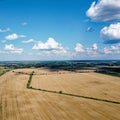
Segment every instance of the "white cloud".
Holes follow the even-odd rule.
[[[97,44],[95,42],[92,47],[94,51],[95,49],[95,52],[98,48]]]
[[[103,50],[105,54],[112,54],[112,52],[109,47],[105,47],[104,50]]]
[[[39,50],[54,50],[63,49],[62,45],[54,40],[53,38],[48,38],[47,42],[43,43],[44,42],[40,41],[34,45],[32,49]]]
[[[68,50],[64,48],[58,50],[55,50],[51,51],[55,54],[61,55],[62,54],[67,54],[68,52]]]
[[[7,29],[0,29],[0,33],[5,32],[11,31],[10,30],[10,28],[5,28]]]
[[[4,49],[7,51],[10,51],[12,53],[16,53],[20,54],[23,53],[23,49],[21,48],[17,48],[13,46],[15,45],[11,44],[8,45],[6,44]]]
[[[56,39],[53,38],[48,38],[48,39],[45,43],[41,41],[39,41],[33,45],[35,46],[31,47],[33,48],[31,49],[38,50],[46,51],[47,54],[57,54],[62,55],[63,54],[67,54],[68,50],[61,45],[61,44],[54,40]]]
[[[112,24],[108,27],[104,27],[101,31],[100,33],[102,38],[104,39],[105,43],[115,43],[120,42],[120,23],[115,23],[117,24]]]
[[[22,41],[22,43],[29,44],[30,43],[34,43],[36,41],[33,39],[29,39],[31,40]]]
[[[25,26],[29,23],[26,22],[21,23],[22,26]]]
[[[99,0],[96,4],[95,0],[91,5],[89,9],[88,9],[86,13],[88,17],[89,17],[94,21],[103,21],[101,22],[120,20],[120,0]]]
[[[112,45],[111,46],[105,47],[103,51],[104,51],[104,54],[120,54],[120,43]]]
[[[75,49],[76,52],[79,53],[80,53],[84,52],[84,54],[91,55],[96,55],[98,52],[98,47],[96,43],[93,44],[91,48],[89,48],[83,49],[83,45],[79,43],[77,43]]]
[[[12,34],[5,37],[6,40],[14,40],[20,38],[25,38],[27,36],[23,35],[18,35],[15,33]]]
[[[89,59],[93,58],[91,59],[95,58],[95,59],[99,57],[101,55],[101,51],[100,53],[97,43],[94,43],[91,47],[85,48],[85,46],[83,50],[83,45],[79,43],[77,43],[75,48],[75,52],[73,54],[73,58],[80,59],[85,59],[88,58],[86,59],[90,58]]]
[[[87,55],[92,56],[97,55],[99,53],[91,48],[87,48],[86,51]]]
[[[88,48],[86,49],[86,53],[91,56],[98,55],[99,54],[98,47],[96,43],[95,42],[92,46],[92,48]]]
[[[76,52],[84,52],[83,45],[79,43],[77,43],[75,49]]]

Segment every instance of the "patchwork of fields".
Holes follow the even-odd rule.
[[[55,119],[64,120],[95,120],[93,119],[100,120],[120,120],[120,104],[113,103],[96,100],[88,99],[87,97],[90,97],[103,100],[101,99],[112,101],[120,102],[120,78],[96,73],[93,72],[89,73],[79,73],[64,71],[52,71],[45,69],[16,69],[16,70],[8,72],[1,76],[0,77],[0,120],[57,120]],[[68,95],[60,94],[44,91],[37,90],[38,89],[42,89],[44,90],[61,92],[70,94],[82,96],[86,97],[86,98],[78,97]],[[32,76],[32,80],[30,85],[32,88],[36,88],[36,90],[27,88],[26,87],[29,78],[29,74],[34,70],[34,75]]]

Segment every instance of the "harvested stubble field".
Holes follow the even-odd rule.
[[[120,102],[120,78],[101,74],[90,72],[92,73],[79,73],[63,71],[52,71],[45,69],[16,69],[18,70],[11,71],[6,73],[0,77],[0,120],[58,120],[56,119],[63,120],[120,120],[120,104],[118,104],[107,102],[79,97],[72,96],[61,94],[36,90],[41,89],[52,91],[57,91],[57,92],[61,91],[64,93],[79,95],[87,97],[90,97]],[[34,75],[32,76],[31,87],[37,89],[30,89],[26,88],[27,83],[29,78],[29,74],[34,70]]]

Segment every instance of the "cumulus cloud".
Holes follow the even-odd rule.
[[[111,24],[110,26],[106,27],[103,28],[100,33],[102,38],[103,38],[104,42],[107,43],[116,43],[120,42],[120,23],[115,23],[117,24]]]
[[[95,49],[95,52],[98,48],[97,44],[95,42],[92,47],[94,51]]]
[[[64,48],[57,50],[53,50],[52,53],[59,55],[67,54],[68,52],[68,50]]]
[[[77,43],[75,49],[74,56],[73,54],[74,58],[77,58],[81,57],[85,59],[86,58],[96,58],[100,56],[101,55],[101,51],[100,53],[97,43],[94,43],[91,47],[85,48],[83,50],[83,45],[79,43]]]
[[[5,37],[6,40],[14,40],[20,38],[25,38],[27,36],[23,35],[19,35],[15,33],[12,34]]]
[[[87,48],[86,51],[87,55],[92,56],[97,55],[99,53],[91,48]]]
[[[17,48],[12,44],[6,44],[4,49],[7,51],[10,51],[12,53],[16,53],[20,54],[23,53],[23,49],[21,48]]]
[[[48,38],[47,42],[43,43],[44,42],[40,41],[34,45],[32,49],[41,50],[52,50],[59,49],[63,49],[62,45],[54,40],[53,38]]]
[[[75,49],[76,52],[84,52],[83,45],[79,43],[77,43]]]
[[[94,21],[102,21],[100,22],[115,21],[120,20],[120,0],[99,0],[96,4],[95,0],[91,5],[89,9],[87,10],[86,15],[92,19]]]
[[[91,56],[99,54],[98,47],[96,43],[94,43],[91,48],[87,48],[86,51],[87,54]]]
[[[104,51],[104,54],[120,54],[120,43],[112,45],[111,46],[105,47],[103,51]]]
[[[29,39],[31,40],[22,41],[22,43],[26,44],[33,43],[36,41],[33,39]]]
[[[5,28],[7,29],[0,29],[0,33],[5,32],[11,31],[10,30],[10,28]]]
[[[63,54],[67,53],[67,49],[62,46],[61,44],[54,40],[54,38],[47,38],[49,39],[45,42],[39,41],[33,45],[35,46],[32,47],[32,49],[36,50],[49,51],[50,53],[59,54]]]

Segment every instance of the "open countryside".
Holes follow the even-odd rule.
[[[0,120],[120,120],[120,0],[0,0]]]
[[[0,97],[1,95],[0,104],[0,116],[1,120],[41,120],[55,120],[59,118],[61,120],[74,120],[72,119],[78,120],[82,119],[83,120],[91,120],[95,119],[100,120],[119,120],[120,116],[120,95],[119,91],[120,85],[120,78],[92,72],[87,72],[79,73],[81,72],[62,71],[64,70],[57,71],[53,71],[46,69],[40,68],[42,69],[20,69],[12,70],[6,73],[0,77]],[[34,71],[31,82],[29,88],[27,88],[27,84],[30,76],[30,74]],[[63,93],[67,93],[67,95],[61,94]],[[89,99],[91,98],[97,98],[95,99]],[[107,99],[109,101],[103,101]],[[79,95],[78,96],[73,95]]]

